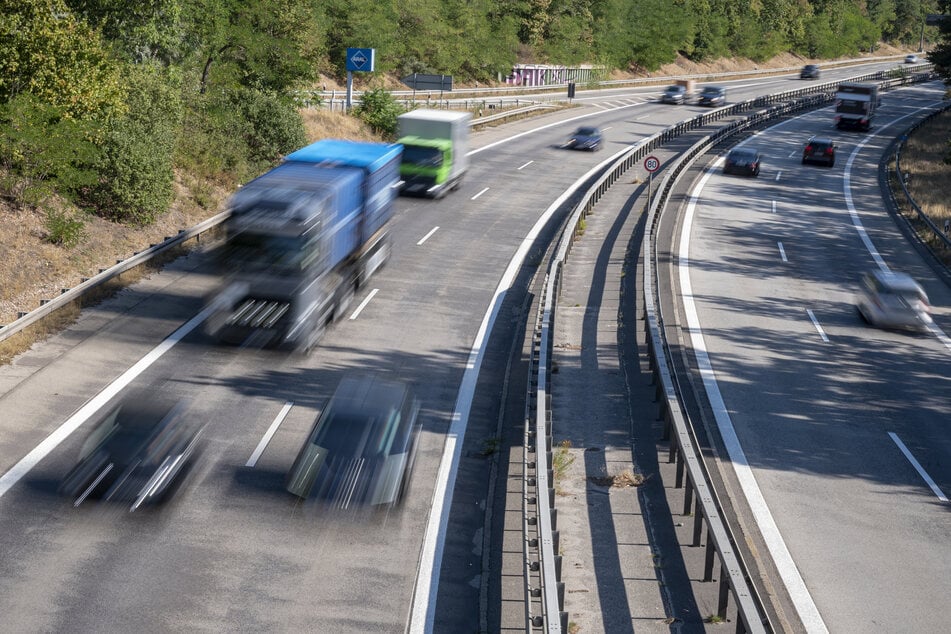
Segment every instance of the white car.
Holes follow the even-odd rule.
[[[905,60],[904,60],[906,64],[915,64],[920,63],[920,59],[917,55],[913,54],[910,54],[905,57]]]
[[[861,289],[857,299],[857,309],[864,319],[873,325],[882,328],[907,329],[919,331],[927,330],[932,323],[931,308],[927,294],[921,286],[907,274],[891,271],[874,271],[863,275]]]

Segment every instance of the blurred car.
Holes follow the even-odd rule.
[[[881,270],[863,274],[860,291],[857,300],[857,310],[868,323],[881,328],[907,329],[919,331],[927,330],[932,323],[931,309],[928,297],[923,288],[911,277],[904,273]]]
[[[286,490],[301,498],[315,498],[336,508],[347,508],[366,505],[395,505],[405,496],[414,465],[420,427],[417,421],[420,404],[405,383],[368,376],[348,376],[343,379],[315,423],[287,476]]]
[[[820,69],[818,65],[814,64],[806,64],[802,69],[800,73],[800,79],[820,79]]]
[[[662,94],[661,99],[661,103],[674,104],[685,104],[687,97],[687,91],[685,86],[676,84],[667,87]]]
[[[567,148],[571,149],[597,151],[601,149],[603,140],[602,134],[599,128],[588,126],[581,126],[572,135],[566,144]]]
[[[701,92],[699,97],[698,104],[702,106],[708,106],[710,107],[724,105],[726,102],[726,89],[718,86],[705,86]]]
[[[759,175],[761,164],[761,154],[752,148],[733,148],[728,154],[724,164],[723,171],[724,174],[743,174],[755,177]]]
[[[162,502],[171,494],[189,469],[198,449],[201,428],[185,419],[185,402],[143,397],[127,399],[109,411],[96,425],[82,446],[78,462],[65,476],[60,487],[60,493],[74,499],[74,507],[91,498],[129,503],[131,512],[144,505]]]
[[[920,59],[917,55],[913,54],[910,54],[905,57],[904,63],[909,64],[915,64],[920,63]]]
[[[835,162],[835,152],[837,147],[832,139],[824,137],[811,137],[804,146],[802,157],[802,164],[813,163],[821,163],[833,168]]]

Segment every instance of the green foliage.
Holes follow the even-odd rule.
[[[376,132],[389,136],[396,135],[397,117],[406,111],[393,97],[390,93],[380,87],[364,93],[361,98],[361,102],[354,110],[354,114]]]
[[[105,126],[101,158],[97,165],[100,180],[85,192],[83,201],[103,216],[117,221],[143,225],[150,223],[167,210],[172,200],[173,160],[182,118],[182,105],[177,81],[172,72],[146,63],[127,68],[127,109],[125,115],[112,120]]]
[[[85,236],[85,224],[83,220],[70,212],[56,208],[51,208],[47,210],[44,223],[47,231],[46,240],[50,243],[66,247],[76,246]]]
[[[98,34],[70,13],[62,0],[0,0],[0,103],[23,93],[30,93],[43,102],[59,108],[64,116],[80,118],[108,118],[121,106],[122,89],[119,69]]]
[[[284,155],[306,143],[306,137],[302,120],[293,102],[290,98],[246,88],[242,88],[234,92],[231,98],[231,104],[239,118],[235,121],[247,152],[248,159],[252,164],[264,165],[276,162]]]
[[[0,164],[7,176],[3,185],[5,195],[24,204],[38,204],[55,191],[71,196],[95,182],[97,177],[93,167],[99,153],[93,141],[98,129],[91,123],[66,117],[61,108],[40,101],[36,96],[24,93],[0,105]]]
[[[951,85],[951,19],[943,19],[938,26],[939,33],[938,44],[927,54],[927,59],[935,65],[935,69],[938,74],[943,77],[946,85]],[[951,0],[945,0],[942,4],[943,11],[947,14],[951,14]]]

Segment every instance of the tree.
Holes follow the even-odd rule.
[[[22,93],[29,93],[40,101],[60,109],[62,116],[81,118],[106,118],[120,112],[122,105],[120,66],[110,55],[99,34],[73,15],[62,0],[0,0],[0,102],[5,102]]]

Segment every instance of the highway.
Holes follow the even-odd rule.
[[[576,180],[622,148],[700,109],[655,104],[656,88],[612,92],[585,106],[475,134],[471,171],[461,189],[441,201],[401,199],[392,227],[393,257],[354,304],[352,315],[335,326],[308,357],[217,346],[201,331],[201,307],[218,282],[211,252],[193,253],[81,315],[77,322],[0,370],[0,612],[9,631],[303,630],[403,632],[414,606],[433,615],[435,632],[469,630],[478,622],[481,555],[476,548],[488,486],[483,449],[496,433],[503,404],[506,356],[523,317],[521,298],[538,249],[526,249],[528,269],[510,280],[505,273],[539,219]],[[895,432],[947,493],[951,486],[941,420],[947,420],[947,354],[938,339],[882,333],[866,328],[848,310],[848,287],[871,262],[861,251],[818,247],[857,239],[841,205],[842,181],[769,150],[767,167],[757,183],[712,177],[703,200],[745,200],[754,189],[783,189],[770,229],[804,273],[767,275],[765,246],[729,242],[744,236],[721,231],[724,217],[740,225],[751,206],[717,202],[717,223],[698,213],[694,230],[706,232],[690,256],[712,278],[694,281],[701,326],[719,375],[736,377],[722,394],[739,413],[752,401],[765,409],[734,420],[776,521],[796,535],[787,541],[824,616],[828,605],[841,607],[844,615],[829,619],[830,629],[852,616],[863,595],[846,596],[846,584],[831,582],[835,574],[863,574],[856,562],[880,572],[904,530],[917,538],[897,553],[948,571],[948,564],[927,550],[949,537],[940,520],[947,507],[935,503],[885,431]],[[283,491],[283,479],[310,425],[343,374],[354,370],[397,375],[413,384],[423,405],[421,446],[412,485],[403,507],[387,513],[322,514]],[[114,508],[73,505],[56,495],[57,484],[74,462],[96,411],[132,389],[157,390],[190,399],[192,415],[206,424],[204,453],[185,487],[167,508],[129,514]],[[831,343],[815,342],[810,322],[765,310],[793,311],[775,299],[789,276],[794,298],[819,314]],[[581,121],[603,127],[607,149],[593,154],[568,152],[558,147]],[[782,77],[729,83],[731,101],[791,88],[798,80]],[[793,181],[774,180],[780,165],[837,196],[836,205],[814,196],[798,202],[790,195],[810,195]],[[856,542],[814,544],[830,530],[823,513],[854,523]],[[902,260],[906,248],[881,240],[887,262],[925,279],[920,262]],[[459,392],[472,360],[499,354],[469,394]],[[770,399],[753,399],[751,382],[768,366],[776,368]],[[757,275],[740,283],[725,260],[741,256]],[[449,529],[435,534],[431,511],[445,502]],[[877,189],[867,185],[853,194],[865,214]],[[452,499],[437,496],[446,470],[466,475],[448,483]],[[911,582],[895,599],[931,598]],[[894,230],[870,217],[865,229],[897,238]],[[817,208],[809,223],[791,210],[802,203]],[[927,286],[937,307],[951,306],[933,282]],[[901,567],[905,582],[928,572]],[[786,450],[777,456],[773,441],[781,430]],[[844,503],[867,499],[878,513]],[[822,81],[857,72],[828,70]],[[789,126],[788,153],[800,139]],[[937,97],[919,89],[921,106]],[[770,343],[788,345],[759,354]]]
[[[951,291],[907,241],[882,205],[875,168],[887,144],[901,129],[941,100],[940,87],[924,85],[885,95],[870,134],[831,130],[832,109],[818,110],[768,129],[744,142],[766,155],[759,179],[722,175],[717,161],[693,186],[674,249],[680,263],[673,273],[683,299],[683,320],[708,400],[707,421],[722,437],[721,467],[750,502],[750,512],[809,632],[945,631],[947,617],[936,607],[945,603],[951,587],[947,494],[951,489],[951,441],[946,422],[951,419],[951,341]],[[924,335],[878,330],[865,324],[853,306],[861,273],[881,267],[908,272],[926,287],[935,309],[936,328]],[[833,137],[838,146],[835,168],[800,164],[802,143],[814,133]]]

